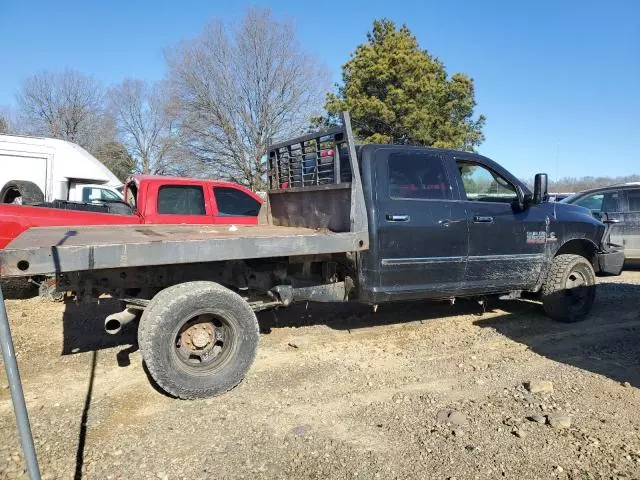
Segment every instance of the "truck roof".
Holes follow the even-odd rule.
[[[248,188],[244,186],[233,182],[221,180],[205,179],[190,177],[179,177],[173,176],[153,175],[139,174],[137,175],[133,175],[129,177],[128,181],[133,180],[137,182],[146,181],[160,181],[164,183],[176,183],[188,181],[191,182],[196,182],[209,183],[220,186],[243,187],[243,188]]]
[[[127,180],[126,183],[133,181],[138,185],[142,182],[158,182],[164,184],[204,184],[216,187],[227,187],[239,189],[251,196],[262,203],[264,198],[242,185],[228,181],[220,180],[204,179],[184,177],[167,176],[157,175],[149,175],[139,174],[130,176]]]

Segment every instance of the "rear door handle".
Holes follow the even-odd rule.
[[[408,215],[394,215],[390,214],[386,215],[386,221],[397,222],[406,222],[410,220],[410,216]]]
[[[490,216],[474,216],[473,219],[474,223],[493,223],[494,219],[494,217]]]

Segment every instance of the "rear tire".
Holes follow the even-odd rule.
[[[258,323],[255,314],[243,298],[231,290],[212,282],[188,282],[170,287],[158,293],[151,301],[142,316],[138,331],[138,340],[143,359],[151,376],[160,388],[171,395],[184,399],[206,398],[224,393],[240,383],[253,362],[256,354],[259,337]]]
[[[547,274],[546,280],[542,288],[542,297],[543,307],[547,315],[556,320],[567,323],[577,322],[586,319],[595,301],[596,289],[596,278],[592,264],[585,258],[579,255],[567,254],[561,254],[554,258]]]
[[[32,182],[26,181],[12,180],[5,185],[0,192],[0,201],[3,203],[30,205],[35,205],[44,203],[44,194],[36,184]]]

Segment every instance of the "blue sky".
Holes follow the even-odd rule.
[[[84,1],[0,0],[0,105],[11,106],[22,78],[38,70],[70,67],[95,76],[107,85],[129,77],[155,80],[165,75],[164,49],[196,34],[212,17],[236,21],[248,6],[269,6],[277,17],[288,17],[296,23],[302,44],[327,64],[337,82],[340,78],[340,67],[364,38],[374,18],[387,17],[409,26],[425,49],[443,60],[449,72],[464,71],[476,80],[477,112],[487,115],[486,140],[478,150],[503,164],[519,177],[529,177],[541,170],[552,176],[622,175],[640,172],[640,2],[634,0],[584,1],[562,0],[512,1],[336,1],[314,2],[279,0],[258,2],[194,1]]]

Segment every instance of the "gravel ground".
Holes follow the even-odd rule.
[[[579,324],[567,325],[552,322],[540,313],[540,306],[532,302],[501,302],[484,312],[478,304],[465,301],[454,305],[416,303],[381,307],[375,315],[362,306],[310,305],[260,315],[262,333],[258,356],[245,381],[233,391],[213,399],[189,402],[172,399],[156,391],[145,375],[132,328],[115,338],[101,332],[103,316],[116,308],[108,302],[97,308],[52,303],[36,299],[7,301],[43,478],[137,479],[276,478],[388,479],[429,478],[483,479],[488,478],[640,478],[640,310],[640,271],[629,271],[621,277],[602,279],[592,317]],[[6,379],[2,368],[0,388],[0,478],[25,478]]]

